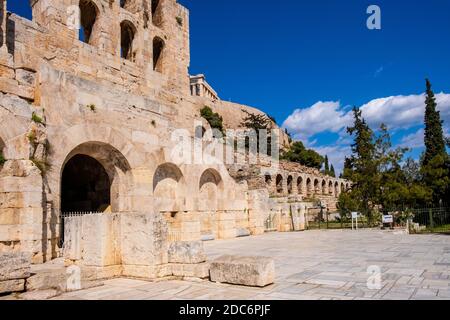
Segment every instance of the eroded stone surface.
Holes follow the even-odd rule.
[[[226,283],[249,286],[263,287],[273,283],[275,279],[275,264],[273,259],[265,257],[256,257],[232,255],[225,255],[211,262],[210,273],[211,281],[215,282]]]
[[[30,254],[24,253],[0,253],[0,281],[18,279],[23,279],[27,278],[30,274],[31,257]]]
[[[170,244],[168,252],[169,254],[169,263],[191,264],[201,263],[206,261],[206,255],[204,251],[203,242],[199,241],[193,242],[175,242]]]

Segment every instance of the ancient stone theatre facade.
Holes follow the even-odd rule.
[[[242,110],[255,113],[262,112],[251,107],[223,101],[202,75],[190,76],[188,72],[190,59],[188,10],[173,0],[30,0],[33,16],[31,21],[6,11],[6,0],[1,0],[0,45],[0,146],[2,158],[0,165],[0,252],[29,252],[33,263],[42,263],[63,256],[69,260],[109,274],[156,277],[171,274],[196,274],[203,270],[176,270],[170,256],[170,246],[175,242],[220,239],[262,234],[268,229],[267,221],[278,231],[300,230],[305,228],[305,212],[314,206],[312,199],[321,199],[331,211],[335,209],[337,195],[351,185],[346,181],[322,175],[316,170],[289,163],[281,163],[276,173],[263,163],[227,165],[219,161],[213,164],[198,163],[194,164],[180,163],[173,156],[174,141],[172,133],[179,129],[188,130],[190,139],[196,139],[194,123],[199,123],[208,130],[209,125],[200,115],[200,110],[206,105],[221,115],[227,129],[238,129],[244,114]],[[280,133],[280,145],[288,145],[287,137]],[[69,216],[84,215],[85,219],[71,220]]]

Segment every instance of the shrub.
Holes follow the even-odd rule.
[[[223,126],[223,119],[218,113],[214,113],[210,107],[206,106],[200,111],[201,117],[202,117],[206,120],[207,120],[210,125],[212,129],[216,129],[220,131],[224,137],[226,135],[225,134]]]
[[[43,124],[43,119],[35,113],[33,111],[32,116],[32,121],[36,123]]]
[[[6,161],[5,157],[4,156],[2,151],[0,151],[0,166],[4,166],[3,165]]]

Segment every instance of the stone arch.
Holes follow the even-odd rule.
[[[297,182],[297,188],[298,194],[302,195],[303,193],[303,177],[299,176],[301,177],[298,177]]]
[[[345,191],[349,191],[350,189],[351,188],[349,183],[346,183],[345,189],[347,190]]]
[[[164,40],[159,37],[155,37],[153,40],[153,70],[160,73],[163,73],[164,67],[164,54],[165,44]]]
[[[134,43],[135,41],[137,30],[133,23],[128,20],[123,20],[120,25],[121,29],[121,49],[120,53],[122,58],[135,62],[136,56],[136,52]]]
[[[307,196],[309,196],[313,195],[312,182],[312,180],[309,176],[306,181],[306,192]]]
[[[155,201],[155,209],[160,212],[176,212],[180,210],[179,203],[185,196],[184,189],[185,185],[184,176],[182,172],[178,166],[172,163],[167,162],[158,166],[153,177],[153,193]]]
[[[60,178],[60,208],[61,212],[72,212],[76,211],[87,212],[91,211],[102,212],[122,212],[126,207],[128,192],[132,183],[131,168],[129,163],[122,153],[110,145],[102,142],[91,141],[79,145],[72,150],[66,157],[61,167]]]
[[[205,135],[206,131],[206,128],[202,125],[198,125],[197,127],[196,125],[195,132],[195,138],[198,139],[203,139]]]
[[[321,187],[322,195],[326,195],[327,192],[326,191],[327,184],[325,179],[323,180],[322,181]]]
[[[200,227],[202,236],[210,239],[218,236],[217,210],[219,209],[219,203],[220,195],[223,190],[223,181],[219,172],[214,169],[207,169],[202,174],[199,181],[199,202],[200,220],[201,218]]]
[[[162,12],[160,2],[161,4],[161,0],[152,0],[151,3],[151,8],[152,22],[154,26],[160,27],[162,24]]]
[[[328,194],[331,196],[333,196],[334,192],[333,187],[333,182],[330,180],[328,184]]]
[[[334,185],[334,194],[337,198],[338,197],[340,193],[339,190],[339,183],[336,181]]]
[[[292,194],[293,190],[293,180],[294,180],[292,175],[289,175],[287,179],[287,188],[288,194]]]
[[[279,173],[276,177],[276,192],[279,194],[283,193],[283,176],[280,174]]]
[[[317,179],[314,179],[314,194],[319,194],[320,192],[320,183],[319,179],[315,178]]]
[[[98,7],[93,1],[89,0],[80,0],[79,4],[80,14],[80,23],[79,40],[89,44],[93,44],[94,36],[96,33],[96,24],[100,12]]]
[[[272,176],[269,174],[265,174],[265,182],[267,187],[270,187],[272,183]]]
[[[340,186],[341,186],[340,189],[340,193],[344,193],[345,191],[345,186],[343,182],[342,182]]]

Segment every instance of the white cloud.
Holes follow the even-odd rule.
[[[423,147],[424,145],[424,128],[420,129],[416,132],[409,135],[404,136],[401,141],[399,145],[400,147],[409,148],[413,149]]]
[[[351,154],[351,149],[350,145],[334,145],[330,146],[322,146],[314,148],[319,154],[323,155],[327,155],[329,159],[329,161],[334,167],[337,174],[338,176],[340,172],[342,172],[344,165],[345,157]]]
[[[305,109],[297,109],[284,122],[283,127],[286,128],[295,135],[298,139],[306,140],[310,137],[318,133],[327,131],[336,132],[340,131],[344,127],[351,123],[351,115],[344,110],[342,108],[339,102],[324,102],[320,101],[310,107]]]
[[[424,95],[416,95],[402,96],[401,95],[375,99],[361,106],[363,116],[371,126],[377,127],[382,123],[386,124],[390,130],[405,129],[422,124],[424,115],[425,101]],[[299,137],[307,138],[322,132],[332,132],[337,133],[352,123],[352,113],[341,105],[340,102],[324,102],[320,101],[310,107],[302,109],[296,109],[284,122],[283,126]],[[442,119],[448,124],[450,121],[450,94],[441,93],[436,95],[436,98]]]
[[[328,154],[330,158],[334,157],[333,162],[337,163],[336,167],[342,168],[344,157],[350,153],[349,145],[350,141],[345,129],[352,124],[353,118],[352,111],[338,101],[320,101],[309,107],[295,110],[283,123],[283,127],[288,129],[293,134],[294,138],[304,141],[306,145],[314,145],[314,149],[323,154]],[[425,94],[405,96],[401,95],[375,99],[361,106],[363,116],[372,128],[377,128],[382,123],[386,124],[391,132],[401,129],[409,129],[423,124],[425,107]],[[450,125],[450,94],[440,93],[435,97],[447,132]],[[418,148],[423,146],[423,129],[403,137],[400,146]],[[315,135],[324,132],[338,133],[339,137],[333,145],[327,146],[309,142]]]

